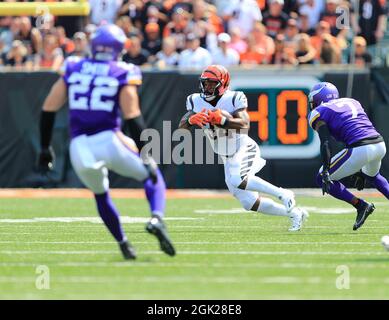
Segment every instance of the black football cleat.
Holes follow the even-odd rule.
[[[360,228],[364,223],[370,214],[372,214],[375,209],[375,207],[373,203],[366,203],[365,201],[357,211],[357,215],[355,223],[353,227],[353,229],[354,231]]]
[[[124,258],[124,259],[129,260],[135,260],[136,258],[136,254],[135,250],[132,246],[128,241],[126,241],[124,242],[119,244],[120,249]]]
[[[170,239],[165,225],[160,217],[155,216],[150,219],[150,220],[147,224],[145,230],[151,234],[155,235],[158,240],[159,241],[161,250],[170,256],[174,256],[176,253],[173,245]]]

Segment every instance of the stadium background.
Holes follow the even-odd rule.
[[[129,39],[122,60],[143,66],[144,82],[139,92],[147,125],[162,132],[162,122],[170,120],[174,129],[185,109],[185,96],[198,90],[198,76],[209,55],[214,63],[225,62],[231,71],[233,82],[242,84],[234,87],[244,90],[249,98],[249,108],[252,113],[252,126],[250,135],[268,149],[267,156],[270,160],[260,176],[284,187],[313,187],[315,174],[320,164],[318,152],[307,156],[304,150],[296,152],[288,147],[316,144],[306,121],[302,124],[303,138],[297,124],[301,116],[299,107],[307,108],[306,95],[311,85],[303,79],[324,80],[334,82],[339,88],[342,96],[352,96],[362,102],[368,114],[384,137],[388,137],[389,102],[388,39],[387,31],[376,37],[377,21],[380,15],[386,19],[386,1],[373,1],[373,13],[368,29],[364,13],[364,1],[354,2],[329,0],[313,2],[322,6],[321,13],[312,27],[304,31],[307,8],[312,1],[238,1],[234,9],[223,11],[222,1],[91,1],[92,10],[89,16],[50,16],[13,17],[2,14],[0,40],[1,56],[0,95],[0,187],[82,187],[69,162],[67,148],[68,143],[67,110],[63,109],[57,118],[53,144],[57,157],[55,170],[46,177],[38,173],[35,168],[39,145],[39,111],[51,85],[57,78],[57,71],[66,55],[88,55],[88,38],[98,23],[115,22],[125,30]],[[169,188],[225,188],[223,166],[161,164]],[[360,8],[359,30],[355,27],[343,32],[333,29],[337,14],[327,11],[334,2],[338,6]],[[262,23],[251,21],[253,26],[240,25],[237,12],[244,14],[243,6],[253,6],[253,11],[262,12]],[[267,98],[268,128],[264,134],[263,122],[255,120],[255,113],[265,106],[258,101]],[[286,95],[286,127],[283,133],[279,129],[280,108],[278,96]],[[183,52],[197,40],[202,49],[189,49],[197,67],[188,68]],[[113,175],[111,181],[112,187],[135,187],[139,185],[129,180]],[[309,34],[310,44],[304,50],[297,45],[301,38],[300,33]],[[163,43],[169,44],[173,38],[175,45],[174,54],[167,57]],[[111,15],[95,11],[102,5],[116,8]],[[272,5],[281,7],[282,12],[278,18],[268,12]],[[383,165],[383,175],[389,175],[389,159]],[[224,42],[230,45],[229,49],[220,56]],[[248,35],[236,39],[239,28]],[[324,48],[322,44],[329,39],[332,48]],[[248,47],[234,58],[242,45]],[[294,97],[295,92],[302,95],[302,101]],[[227,9],[236,2],[224,2]],[[272,151],[280,146],[284,146],[280,153]],[[301,60],[301,56],[310,57],[309,61]],[[358,11],[351,10],[358,20]],[[342,146],[334,144],[335,151]],[[180,23],[186,25],[180,29]]]

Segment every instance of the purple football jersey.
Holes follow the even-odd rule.
[[[324,103],[312,110],[309,116],[309,122],[312,128],[317,121],[324,121],[327,125],[332,136],[337,140],[346,144],[347,146],[363,139],[375,137],[379,136],[379,134],[374,127],[369,119],[360,103],[357,100],[349,98],[341,98]]]
[[[84,134],[90,135],[107,130],[118,130],[120,127],[120,116],[119,95],[122,87],[128,85],[140,85],[142,80],[140,69],[135,65],[117,61],[100,61],[76,57],[69,57],[65,62],[62,69],[63,77],[68,89],[68,98],[70,113],[70,129],[72,138]]]

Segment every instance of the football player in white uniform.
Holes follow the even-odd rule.
[[[247,98],[243,92],[229,90],[230,75],[227,69],[220,65],[211,65],[202,72],[200,79],[200,92],[188,96],[186,106],[188,111],[181,119],[179,127],[187,129],[194,125],[203,129],[210,142],[213,149],[223,160],[225,171],[225,179],[228,189],[240,202],[245,209],[270,215],[291,217],[292,223],[288,231],[297,231],[301,229],[302,225],[308,214],[305,210],[295,206],[294,193],[289,190],[277,187],[255,175],[265,166],[266,162],[261,156],[258,144],[247,135],[250,121],[247,111]],[[269,198],[258,196],[259,192],[271,195],[279,199],[283,204],[278,203]]]

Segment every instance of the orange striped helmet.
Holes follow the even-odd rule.
[[[200,91],[201,97],[207,101],[211,101],[217,97],[223,95],[228,88],[230,81],[230,75],[228,71],[224,66],[220,65],[210,65],[203,71],[200,77]]]

